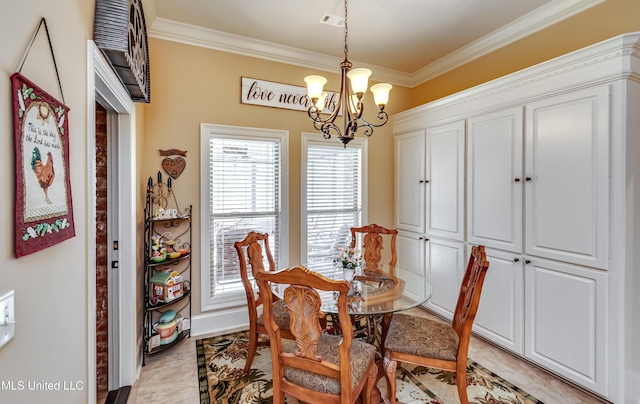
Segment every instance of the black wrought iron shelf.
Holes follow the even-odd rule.
[[[189,258],[190,258],[191,254],[192,253],[188,253],[175,258],[168,258],[168,256],[165,260],[159,261],[157,262],[152,259],[151,259],[145,264],[149,267],[155,267],[163,265],[167,265],[173,263]]]
[[[161,183],[161,176],[158,172],[158,182],[154,184],[150,177],[147,185],[144,228],[144,296],[145,304],[143,330],[145,351],[143,357],[143,367],[145,363],[145,356],[155,354],[168,350],[186,338],[190,337],[190,324],[192,299],[191,289],[192,267],[191,261],[192,255],[192,205],[190,205],[181,210],[174,191],[171,186],[171,181]],[[180,330],[178,319],[182,318],[182,324],[187,324],[185,329],[179,332],[175,340],[165,344],[158,345],[155,341],[159,338],[154,325],[160,321],[161,316],[175,310],[176,320],[176,330]],[[165,279],[159,276],[162,285],[152,282],[152,278],[161,272],[175,272],[179,273],[181,277],[181,290],[176,290],[177,283],[173,284],[173,279]],[[181,292],[181,296],[167,302],[155,300],[154,295],[154,288],[163,288],[163,294],[174,296]],[[155,251],[181,252],[180,256],[171,259],[167,254],[165,259],[157,262],[152,259]],[[153,345],[153,349],[148,348]]]
[[[187,337],[190,337],[190,330],[184,330],[180,333],[179,333],[175,340],[167,344],[161,345],[158,346],[149,351],[147,351],[147,355],[151,355],[159,353],[168,349],[175,345]],[[157,335],[158,334],[153,334],[152,337]]]
[[[190,215],[180,215],[176,217],[167,218],[153,217],[146,219],[150,222],[167,222],[183,220],[191,218],[190,217]]]
[[[147,300],[146,304],[146,310],[149,311],[158,310],[175,304],[185,299],[190,297],[191,293],[191,291],[189,290],[185,292],[184,291],[183,295],[179,297],[168,302],[165,302],[159,303],[155,305],[150,304]]]

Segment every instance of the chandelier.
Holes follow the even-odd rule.
[[[340,64],[341,74],[341,85],[337,104],[332,113],[324,120],[321,116],[328,93],[322,90],[328,79],[318,75],[311,75],[303,78],[307,85],[308,96],[312,101],[312,105],[308,110],[308,116],[312,121],[315,129],[321,131],[325,139],[330,139],[333,134],[346,146],[355,136],[358,131],[362,128],[362,134],[367,137],[372,135],[375,127],[383,126],[388,120],[388,115],[384,110],[387,103],[392,85],[387,83],[381,83],[371,86],[370,90],[374,96],[374,101],[378,108],[377,118],[379,123],[375,124],[367,121],[362,117],[364,110],[364,98],[368,83],[368,78],[372,74],[371,70],[364,68],[358,68],[352,69],[352,64],[348,59],[348,46],[347,39],[348,33],[347,0],[344,0],[344,61]],[[341,129],[335,122],[340,111],[342,111],[343,120]]]

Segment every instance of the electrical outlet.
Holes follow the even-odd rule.
[[[13,339],[15,331],[15,320],[14,297],[14,291],[11,291],[0,297],[0,348],[12,339]]]

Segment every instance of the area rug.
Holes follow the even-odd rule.
[[[246,376],[243,372],[249,341],[247,331],[241,331],[221,336],[196,340],[197,357],[201,404],[227,404],[272,403],[272,379],[270,351],[265,338],[261,340],[250,371]],[[414,403],[453,404],[459,403],[455,381],[455,373],[442,371],[419,366],[399,364],[396,374],[398,403]],[[470,403],[483,404],[544,404],[539,400],[473,361],[469,359],[467,369],[467,389]],[[378,384],[383,396],[386,396],[386,382],[382,377]],[[286,404],[298,404],[297,399],[286,396]]]

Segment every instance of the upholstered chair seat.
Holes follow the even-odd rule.
[[[340,380],[301,369],[290,367],[285,367],[284,372],[284,376],[292,382],[298,385],[315,391],[337,395],[340,395]],[[375,359],[376,349],[373,345],[354,339],[350,347],[349,356],[351,360],[351,375],[352,389],[354,389],[363,377],[367,376],[366,372],[371,361]],[[339,345],[342,340],[342,336],[323,334],[320,338],[318,344],[318,353],[325,361],[339,366]],[[294,354],[298,346],[292,346],[290,352]]]
[[[273,303],[273,316],[274,320],[280,329],[288,330],[290,325],[290,317],[289,313],[285,309],[286,306],[283,300],[278,300]],[[264,315],[260,314],[257,320],[257,324],[264,326],[264,321],[263,316]]]
[[[396,313],[389,327],[385,344],[385,349],[396,352],[400,352],[422,357],[426,357],[440,360],[451,361],[456,361],[459,342],[459,338],[456,332],[450,325],[422,317],[411,315]]]

